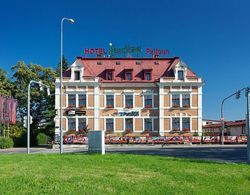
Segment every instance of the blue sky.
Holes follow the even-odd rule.
[[[250,10],[250,1],[246,0],[151,0],[140,1],[130,0],[100,0],[82,1],[72,0],[68,1],[50,0],[33,1],[29,0],[2,0],[0,4],[0,67],[7,71],[11,75],[10,67],[22,60],[28,63],[36,63],[46,67],[55,67],[60,58],[60,21],[63,16],[75,18],[75,25],[64,23],[64,54],[71,64],[77,56],[82,56],[84,48],[96,47],[107,48],[110,41],[119,48],[127,45],[166,49],[170,50],[169,57],[178,56],[195,72],[202,77],[205,83],[203,93],[203,118],[216,119],[220,118],[220,106],[222,99],[238,89],[250,85]],[[225,103],[225,117],[228,121],[245,118],[246,108],[246,99],[242,93],[240,101],[233,98]]]

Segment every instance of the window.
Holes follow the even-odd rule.
[[[147,108],[151,108],[152,106],[152,95],[145,95],[144,98],[144,107]]]
[[[190,131],[190,118],[182,118],[182,129],[185,131]]]
[[[185,107],[190,107],[190,94],[182,94],[182,106]]]
[[[71,107],[75,107],[76,105],[76,95],[74,94],[69,94],[68,97],[68,106]]]
[[[128,131],[133,130],[133,119],[131,118],[126,118],[125,121],[125,130]]]
[[[172,97],[172,107],[180,107],[180,94],[173,94]]]
[[[180,119],[178,118],[172,118],[172,130],[175,131],[179,131],[180,129]]]
[[[145,72],[144,79],[147,80],[151,80],[151,72]]]
[[[144,130],[147,131],[152,131],[152,118],[148,118],[144,119]]]
[[[184,72],[181,70],[182,71],[178,71],[178,80],[184,80]]]
[[[113,72],[111,71],[107,71],[106,74],[106,80],[113,80]]]
[[[132,80],[132,72],[130,71],[126,71],[125,74],[125,80]]]
[[[75,80],[80,80],[80,71],[74,71]]]
[[[106,107],[109,108],[114,108],[114,95],[106,95]]]
[[[114,119],[112,118],[107,118],[106,121],[106,131],[114,131]]]
[[[76,128],[76,122],[75,118],[68,118],[68,130],[74,130],[75,132]]]
[[[78,118],[78,130],[86,130],[86,118]]]
[[[246,131],[245,126],[242,126],[242,134],[246,134]]]
[[[80,94],[79,97],[79,107],[86,107],[86,94]]]
[[[128,108],[133,108],[133,95],[125,95],[125,107]]]

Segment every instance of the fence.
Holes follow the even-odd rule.
[[[106,136],[105,139],[105,144],[182,144],[186,143],[199,144],[217,144],[221,143],[220,136],[154,136],[156,137],[150,136]],[[84,135],[69,134],[64,136],[64,143],[67,144],[87,144],[88,140],[88,136]],[[247,136],[225,136],[224,139],[224,143],[227,144],[246,144],[247,142]]]

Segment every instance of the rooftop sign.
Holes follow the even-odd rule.
[[[87,55],[95,55],[99,56],[106,55],[109,57],[111,57],[116,56],[136,53],[137,55],[140,53],[142,53],[142,48],[138,46],[133,46],[125,45],[125,47],[119,48],[116,47],[112,45],[112,43],[109,44],[109,49],[107,50],[104,49],[106,48],[85,48],[84,50],[84,54]],[[162,55],[167,55],[169,54],[169,50],[165,49],[151,48],[146,48],[144,52],[143,53],[147,55],[151,55],[155,56]]]

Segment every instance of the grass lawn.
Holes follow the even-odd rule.
[[[250,194],[250,166],[245,164],[226,164],[202,161],[166,157],[139,155],[117,154],[108,154],[104,156],[98,155],[76,154],[33,154],[29,155],[23,154],[12,154],[8,155],[0,155],[0,194],[80,194],[164,194],[168,193],[177,194]]]

